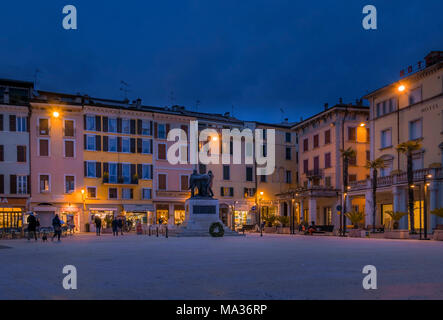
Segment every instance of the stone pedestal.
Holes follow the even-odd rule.
[[[390,231],[386,231],[384,234],[386,239],[409,239],[409,231],[407,230],[392,230]]]
[[[434,230],[433,239],[439,241],[443,241],[443,230]]]
[[[223,224],[219,217],[219,202],[217,199],[207,198],[201,198],[195,197],[186,200],[185,204],[186,218],[184,223],[176,230],[176,236],[181,237],[185,237],[200,236],[198,237],[210,236],[209,229],[212,223],[218,222]],[[239,235],[238,233],[234,232],[225,226],[224,225],[225,236]]]

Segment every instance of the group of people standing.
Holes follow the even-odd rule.
[[[27,219],[28,226],[27,231],[28,229],[28,240],[29,242],[31,238],[31,234],[32,234],[36,242],[38,240],[37,235],[37,230],[38,230],[40,226],[40,222],[38,218],[31,212]],[[54,231],[52,239],[53,241],[55,237],[57,237],[59,242],[61,241],[60,238],[61,238],[62,226],[64,222],[59,218],[58,214],[56,214],[52,221],[52,225]],[[46,236],[44,236],[43,240],[45,240]]]
[[[114,236],[118,236],[119,233],[119,231],[122,236],[123,234],[123,228],[124,224],[122,219],[119,217],[117,218],[113,218],[111,223],[112,231]],[[99,236],[101,235],[102,223],[102,219],[101,221],[100,217],[96,216],[94,219],[94,221],[96,228],[96,235]]]

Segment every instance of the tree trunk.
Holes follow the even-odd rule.
[[[414,190],[411,186],[413,185],[413,175],[412,158],[412,154],[410,151],[407,155],[407,169],[408,191],[408,207],[409,211],[410,223],[411,232],[415,234],[414,217]]]
[[[376,202],[377,204],[376,199],[377,179],[377,169],[374,168],[373,171],[372,187],[373,199],[373,206],[372,210],[373,220],[372,218],[373,226],[373,231],[375,234],[376,228]]]

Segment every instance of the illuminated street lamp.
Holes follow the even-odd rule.
[[[54,111],[53,113],[53,117],[56,118],[58,118],[60,114],[58,113],[60,112]]]
[[[401,85],[398,87],[398,91],[400,92],[404,92],[406,88],[405,85]]]

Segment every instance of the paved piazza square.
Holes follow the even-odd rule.
[[[105,235],[99,238],[90,234],[82,234],[62,239],[61,243],[46,243],[23,240],[6,240],[0,242],[0,299],[443,299],[443,242],[431,241],[413,241],[279,235],[260,235],[252,234],[242,237],[206,238],[171,238],[128,235],[116,237]],[[78,290],[65,290],[61,284],[65,275],[61,271],[66,264],[76,266],[78,279]],[[377,269],[377,290],[364,290],[362,285],[363,277],[362,270],[365,265],[374,265]]]

